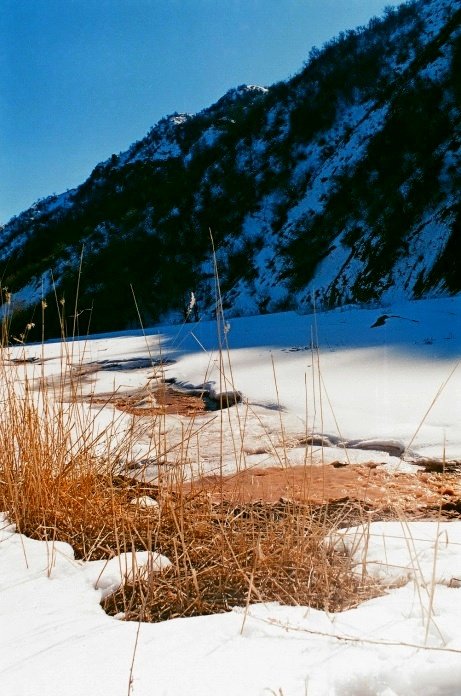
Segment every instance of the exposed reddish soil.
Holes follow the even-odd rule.
[[[153,390],[138,390],[133,393],[127,394],[100,395],[92,398],[92,403],[99,404],[111,404],[117,409],[133,415],[152,416],[168,414],[179,415],[190,417],[204,413],[207,409],[204,399],[198,395],[184,393],[163,384]]]
[[[186,484],[186,489],[205,489],[216,500],[225,499],[238,504],[260,501],[275,502],[284,499],[317,505],[349,500],[362,503],[375,510],[390,513],[401,512],[414,517],[425,517],[442,511],[447,516],[459,516],[461,512],[461,482],[458,476],[452,474],[404,473],[391,473],[378,469],[373,465],[360,465],[335,468],[332,464],[308,467],[276,468],[246,470],[228,477],[209,476],[191,484]]]

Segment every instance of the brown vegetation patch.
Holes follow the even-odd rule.
[[[77,557],[86,559],[109,558],[119,553],[135,550],[153,550],[169,557],[173,565],[160,573],[152,572],[124,585],[117,593],[105,600],[104,609],[111,614],[123,613],[126,619],[152,621],[220,612],[255,601],[277,601],[282,603],[306,605],[331,611],[339,611],[381,593],[384,589],[367,578],[357,578],[352,571],[350,559],[328,548],[323,539],[335,529],[403,513],[409,517],[440,511],[444,502],[460,500],[460,485],[454,476],[435,474],[389,474],[366,466],[337,469],[333,466],[245,471],[221,481],[206,479],[190,484],[164,482],[160,485],[145,484],[99,471],[96,462],[86,459],[58,472],[42,466],[26,469],[19,479],[2,479],[0,489],[2,508],[10,510],[20,530],[33,538],[68,541],[74,547]],[[133,502],[147,495],[158,501],[158,507],[143,507]]]
[[[118,592],[105,600],[104,607],[109,614],[124,613],[125,618],[133,620],[158,621],[176,617],[222,612],[251,601],[276,601],[288,604],[304,604],[332,611],[341,610],[381,591],[374,583],[356,578],[352,572],[350,558],[328,548],[323,539],[335,526],[339,511],[313,510],[309,507],[288,502],[247,504],[238,506],[226,501],[214,503],[206,491],[174,491],[168,486],[148,486],[124,479],[76,469],[57,476],[50,470],[41,473],[40,481],[25,476],[14,491],[19,500],[12,501],[10,486],[0,486],[2,506],[7,505],[20,531],[35,539],[66,541],[72,545],[78,558],[89,560],[112,557],[122,552],[137,550],[153,550],[169,557],[173,565],[160,573],[152,572],[124,585]],[[147,494],[158,501],[158,507],[143,507],[132,502]]]
[[[361,465],[337,470],[333,465],[309,468],[254,470],[221,479],[208,477],[192,484],[184,484],[162,502],[162,491],[157,487],[121,480],[121,486],[137,486],[138,495],[151,495],[161,501],[156,549],[169,556],[174,565],[168,570],[124,587],[106,601],[105,608],[111,613],[124,612],[126,618],[156,621],[169,618],[219,612],[254,601],[277,601],[282,603],[307,605],[331,611],[339,611],[381,593],[384,589],[367,579],[360,580],[352,573],[349,559],[332,552],[324,543],[325,536],[333,530],[379,519],[460,516],[461,485],[453,475],[429,474],[394,474]]]
[[[352,573],[350,559],[330,549],[324,542],[325,535],[334,528],[337,512],[326,518],[317,510],[315,515],[309,507],[286,502],[274,504],[259,503],[236,506],[225,501],[213,505],[207,494],[198,493],[184,497],[171,497],[161,505],[158,526],[155,530],[156,548],[171,559],[173,565],[161,573],[154,573],[133,583],[128,583],[105,601],[104,608],[111,614],[124,613],[126,619],[157,621],[178,617],[218,613],[252,602],[274,601],[291,605],[306,605],[331,611],[338,611],[357,604],[363,599],[382,593],[382,588],[368,580],[363,581]]]

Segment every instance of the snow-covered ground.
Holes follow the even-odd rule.
[[[365,530],[352,529],[338,542],[351,546],[357,560],[357,572],[362,572],[364,557],[370,559],[369,570],[378,572],[381,579],[407,583],[346,612],[331,614],[306,607],[286,607],[275,604],[258,604],[219,615],[172,620],[157,624],[140,624],[124,622],[106,615],[99,604],[101,597],[120,582],[120,569],[115,559],[101,576],[101,561],[86,563],[74,561],[71,548],[62,542],[51,545],[22,537],[4,522],[0,537],[0,677],[3,693],[12,696],[80,696],[89,693],[99,696],[261,696],[272,694],[287,696],[437,696],[456,696],[461,686],[461,522],[375,523]]]
[[[219,354],[216,322],[154,327],[146,332],[100,335],[64,346],[67,364],[97,363],[98,370],[91,373],[82,387],[83,393],[97,395],[131,393],[156,382],[151,376],[160,372],[149,363],[161,360],[165,363],[164,376],[183,388],[204,386],[219,391],[234,389],[243,392],[243,403],[221,414],[209,413],[196,418],[192,431],[200,431],[199,445],[194,437],[188,450],[188,465],[193,474],[222,470],[230,474],[235,468],[237,450],[240,465],[261,466],[338,460],[347,462],[372,461],[401,469],[422,458],[461,460],[461,367],[461,296],[412,302],[406,301],[375,309],[350,307],[314,315],[299,315],[293,312],[231,319],[221,331],[221,340],[230,345]],[[132,466],[151,463],[145,474],[155,478],[159,443],[154,441],[152,419],[137,417],[139,435],[126,455]],[[35,363],[27,368],[30,375],[58,376],[62,366],[63,345],[51,342],[44,346],[32,345],[25,348],[28,358],[44,358],[43,364]],[[184,419],[168,416],[163,427],[171,462],[175,464],[174,452],[184,435]],[[114,418],[113,406],[103,407],[82,404],[103,430]],[[122,440],[130,428],[131,416],[118,412],[110,437]],[[305,439],[315,434],[312,446],[306,448]],[[22,347],[11,350],[11,358],[22,353]],[[221,437],[227,445],[221,450]]]
[[[387,594],[344,612],[331,614],[309,608],[259,604],[220,615],[137,625],[106,616],[99,603],[133,565],[130,559],[112,561],[104,571],[101,562],[76,562],[68,544],[49,545],[19,536],[5,518],[0,525],[0,691],[11,696],[99,696],[261,696],[268,694],[295,696],[453,696],[461,692],[461,522],[374,523],[329,540],[352,551],[359,574],[366,570],[393,587]],[[375,460],[397,468],[423,457],[461,459],[461,321],[460,296],[367,309],[353,308],[303,316],[292,313],[235,319],[225,328],[230,350],[219,355],[215,323],[157,327],[147,331],[94,337],[70,344],[50,343],[11,349],[10,356],[44,359],[24,366],[30,375],[52,377],[61,370],[63,347],[67,352],[66,363],[100,363],[81,388],[87,393],[130,392],[143,388],[157,368],[135,361],[163,358],[166,376],[181,385],[239,389],[245,400],[237,407],[196,417],[195,425],[209,446],[188,452],[194,471],[231,470],[236,461],[229,446],[222,463],[214,439],[223,431],[226,443],[238,439],[236,451],[245,454],[239,464],[312,463],[325,459]],[[130,458],[151,457],[154,446],[147,416],[138,442],[132,444]],[[81,405],[103,428],[114,416],[113,406],[96,408],[85,402]],[[185,421],[169,415],[164,430],[173,438]],[[324,434],[324,447],[300,444],[301,438],[313,434]],[[130,415],[116,415],[119,440],[129,428]],[[167,559],[143,555],[137,563],[165,564]],[[264,454],[255,454],[254,444],[269,443]]]

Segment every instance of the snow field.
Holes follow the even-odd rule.
[[[146,332],[99,335],[64,345],[66,363],[93,367],[79,387],[83,423],[91,422],[95,436],[101,435],[101,451],[109,439],[113,448],[126,445],[124,457],[129,465],[149,461],[155,462],[146,475],[151,478],[157,475],[156,459],[159,443],[154,441],[152,420],[139,418],[135,438],[130,415],[104,405],[104,395],[131,393],[146,386],[155,374],[174,380],[179,388],[237,389],[243,393],[245,402],[218,417],[211,413],[199,419],[200,443],[190,441],[188,475],[235,471],[237,451],[240,466],[265,466],[342,461],[348,463],[371,461],[402,471],[411,463],[429,459],[461,460],[461,371],[458,366],[461,352],[461,296],[412,302],[406,301],[374,309],[352,307],[304,316],[291,312],[233,319],[227,323],[229,349],[219,353],[216,322],[155,327]],[[43,363],[21,366],[30,379],[59,379],[63,362],[63,345],[51,342],[39,347],[34,345],[10,349],[10,357],[44,358]],[[164,418],[165,447],[178,454],[184,433],[184,422],[172,415]],[[309,434],[319,434],[325,438],[324,448],[297,444]],[[163,360],[164,368],[144,367],[151,361]],[[388,316],[381,326],[372,326],[382,316]],[[102,396],[96,406],[89,397]],[[221,453],[221,437],[226,445]]]

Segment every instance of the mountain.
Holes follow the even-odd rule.
[[[312,54],[296,76],[267,88],[243,85],[227,93],[214,105],[195,115],[175,114],[164,119],[125,152],[97,165],[87,180],[77,188],[40,201],[5,225],[1,232],[0,269],[5,300],[12,293],[17,325],[39,322],[41,298],[59,307],[59,316],[82,332],[91,316],[91,330],[121,329],[139,324],[138,311],[144,322],[185,318],[192,291],[195,297],[194,318],[210,316],[216,307],[215,259],[219,275],[222,303],[229,316],[295,308],[301,311],[347,303],[385,302],[396,298],[458,293],[461,284],[461,0],[418,0],[387,9],[382,19],[373,18],[367,26],[343,33]],[[59,328],[48,309],[46,324],[50,332]]]

